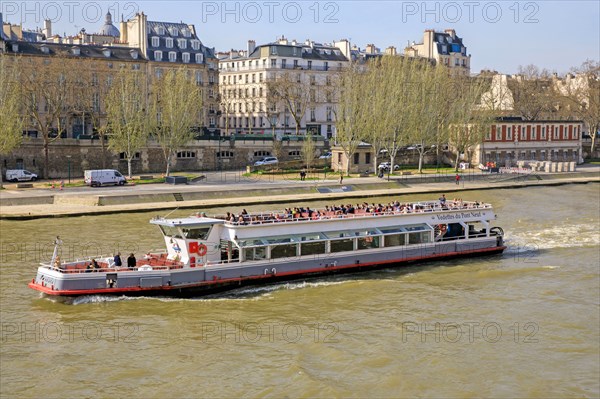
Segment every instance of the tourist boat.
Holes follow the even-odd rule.
[[[405,203],[396,202],[385,206],[373,205],[344,206],[315,210],[297,208],[283,212],[275,212],[207,217],[204,213],[184,218],[154,218],[149,223],[159,226],[167,251],[139,256],[135,267],[114,266],[114,257],[95,258],[96,268],[91,268],[92,259],[63,262],[59,259],[61,241],[57,240],[51,263],[42,263],[29,287],[51,296],[116,295],[191,297],[251,285],[262,284],[309,277],[393,267],[424,261],[502,253],[505,248],[502,229],[491,225],[496,217],[492,205],[486,203],[442,200]]]

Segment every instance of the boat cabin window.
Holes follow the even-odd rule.
[[[357,239],[357,249],[361,250],[362,249],[366,249],[379,248],[380,237],[378,236],[368,236],[364,237],[361,237]]]
[[[337,252],[352,251],[354,248],[354,239],[350,238],[349,239],[333,240],[332,240],[330,244],[332,253]]]
[[[307,255],[325,254],[326,252],[326,242],[324,241],[316,241],[314,242],[305,242],[301,243],[301,253],[300,253],[302,256]]]
[[[169,226],[159,225],[160,228],[162,232],[165,236],[176,238],[183,238],[178,228]]]
[[[208,237],[211,227],[212,226],[207,227],[184,228],[182,228],[182,230],[185,238],[190,239],[206,240]]]
[[[272,259],[292,257],[297,257],[297,244],[288,244],[286,245],[277,245],[271,247],[271,257]]]
[[[253,248],[244,248],[244,252],[245,258],[247,261],[256,260],[261,260],[266,259],[266,247],[255,247]]]
[[[409,238],[409,245],[414,244],[426,243],[430,243],[431,241],[431,234],[428,230],[427,232],[423,232],[411,233],[408,234]]]
[[[384,239],[385,247],[402,246],[406,245],[406,234],[392,234],[384,236]]]

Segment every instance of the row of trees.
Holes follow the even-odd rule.
[[[34,60],[0,54],[0,154],[8,154],[21,143],[23,130],[36,130],[43,141],[44,161],[43,176],[48,177],[50,143],[59,139],[69,123],[78,117],[83,125],[88,122],[101,139],[103,164],[106,157],[106,150],[124,154],[128,164],[128,175],[132,173],[131,162],[139,151],[153,138],[160,146],[164,156],[168,176],[175,152],[193,139],[193,127],[203,125],[203,96],[190,71],[184,67],[167,69],[159,76],[149,74],[142,70],[136,70],[123,67],[116,72],[104,73],[95,68],[91,60],[75,69],[67,59],[53,59],[41,65]],[[110,137],[107,149],[104,140],[106,135]]]
[[[424,60],[405,57],[385,56],[371,61],[366,65],[354,65],[340,75],[340,101],[336,109],[336,141],[350,160],[362,141],[372,144],[374,151],[373,168],[376,169],[381,154],[385,153],[393,165],[398,151],[404,146],[414,146],[419,154],[419,171],[422,171],[424,155],[434,150],[441,156],[442,144],[451,143],[456,152],[455,162],[458,166],[459,156],[481,141],[485,130],[492,120],[492,113],[476,107],[486,87],[481,80],[460,76],[452,76],[444,65],[436,66]]]

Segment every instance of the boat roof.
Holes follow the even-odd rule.
[[[186,217],[184,218],[167,219],[161,218],[157,218],[150,220],[150,224],[173,227],[180,226],[201,226],[219,224],[223,224],[224,220],[205,217]]]

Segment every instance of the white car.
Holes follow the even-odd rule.
[[[26,170],[18,169],[16,170],[7,170],[5,176],[6,180],[9,181],[13,182],[24,181],[35,181],[38,177],[37,175],[33,173]]]
[[[255,162],[254,165],[255,166],[271,165],[278,164],[278,159],[275,157],[266,157],[262,159]]]
[[[321,159],[330,159],[332,157],[332,153],[331,152],[327,152],[323,154],[318,158]]]
[[[380,171],[388,171],[390,168],[391,163],[388,161],[381,163],[378,167]],[[398,165],[394,165],[394,170],[396,171],[400,169],[400,166]]]

